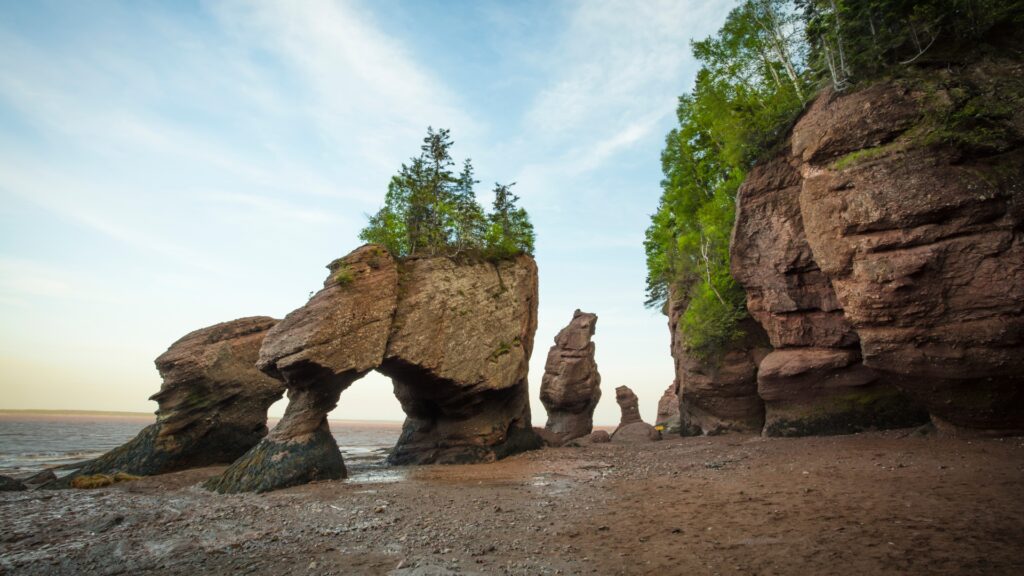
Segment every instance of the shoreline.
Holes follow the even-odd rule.
[[[644,444],[605,444],[531,451],[490,464],[377,467],[380,474],[304,485],[263,494],[220,495],[201,489],[199,483],[225,469],[213,467],[155,476],[98,489],[0,493],[0,524],[5,527],[0,549],[0,569],[20,574],[201,573],[336,574],[477,574],[791,574],[799,576],[841,572],[867,574],[1020,574],[1024,569],[1024,438],[966,439],[917,434],[909,429],[829,437],[771,438],[738,435],[668,439]]]

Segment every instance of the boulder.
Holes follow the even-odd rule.
[[[802,181],[800,173],[790,164],[788,149],[753,168],[737,194],[737,216],[731,244],[732,274],[746,291],[748,312],[763,327],[774,350],[761,361],[757,374],[757,392],[765,404],[764,435],[796,435],[850,433],[870,428],[904,427],[920,424],[924,416],[891,381],[865,367],[861,360],[858,335],[845,315],[829,279],[818,266],[805,234],[799,199]]]
[[[532,258],[524,256],[494,262],[460,261],[447,257],[411,258],[398,262],[381,246],[367,245],[328,265],[330,273],[322,288],[306,305],[291,313],[267,335],[258,363],[261,370],[285,382],[290,400],[284,417],[267,438],[205,486],[221,492],[266,491],[316,480],[342,478],[347,474],[339,449],[328,428],[326,416],[335,407],[343,390],[374,368],[392,379],[394,390],[407,416],[401,436],[388,458],[391,464],[459,463],[490,461],[542,445],[530,422],[527,374],[536,326],[537,270]]]
[[[595,430],[587,437],[590,443],[596,444],[603,443],[607,443],[611,441],[611,435],[605,430]]]
[[[558,333],[547,357],[540,393],[540,398],[548,414],[546,429],[560,436],[563,442],[590,434],[593,428],[593,413],[601,396],[599,375],[594,357],[595,346],[591,339],[596,330],[597,314],[582,312],[577,308],[570,323]]]
[[[23,482],[7,476],[0,475],[0,492],[5,491],[23,491],[27,489],[27,487]]]
[[[540,438],[544,446],[549,447],[560,447],[565,443],[561,436],[545,428],[534,427],[533,430],[536,435]]]
[[[133,440],[95,459],[84,462],[72,473],[46,485],[54,488],[69,487],[76,477],[103,474],[153,475],[184,469],[232,462],[259,442],[267,433],[267,408],[283,394],[284,385],[256,369],[255,365],[264,337],[278,321],[267,317],[249,317],[215,325],[192,332],[177,341],[154,362],[163,379],[160,390],[150,398],[159,404],[156,422],[142,430]]]
[[[23,483],[30,488],[36,488],[41,487],[51,482],[55,482],[58,478],[52,469],[45,469],[30,476],[24,479]]]

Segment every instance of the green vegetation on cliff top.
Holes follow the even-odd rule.
[[[399,258],[418,255],[479,256],[490,259],[499,259],[533,253],[535,236],[527,211],[515,205],[519,198],[510,191],[513,184],[495,184],[491,214],[486,214],[476,198],[472,161],[465,159],[460,174],[453,171],[455,163],[451,155],[452,141],[448,130],[428,128],[419,156],[411,158],[409,164],[404,164],[389,184],[384,206],[371,217],[359,237],[365,241],[384,245],[392,255]]]
[[[911,65],[936,62],[966,46],[974,48],[996,27],[1019,30],[1024,21],[1024,2],[988,0],[870,0],[745,0],[732,10],[717,35],[692,43],[693,54],[701,64],[693,90],[679,98],[677,127],[668,134],[662,156],[662,197],[646,234],[647,306],[664,306],[671,294],[684,306],[678,327],[690,351],[701,357],[714,357],[743,335],[737,325],[746,315],[744,293],[729,273],[729,244],[735,213],[735,194],[752,165],[778,145],[804,106],[826,85],[842,92]]]

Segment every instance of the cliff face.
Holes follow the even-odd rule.
[[[679,432],[686,436],[706,434],[713,435],[735,432],[740,433],[756,433],[762,430],[765,420],[764,400],[757,393],[757,365],[768,351],[767,337],[761,327],[753,320],[745,320],[742,327],[747,336],[716,358],[701,358],[691,353],[678,327],[678,323],[685,309],[685,303],[673,293],[670,298],[668,312],[676,379],[674,383],[679,402]]]
[[[67,487],[78,476],[122,472],[139,475],[151,475],[189,468],[232,462],[259,442],[267,433],[267,408],[284,393],[284,385],[256,369],[255,364],[264,338],[277,321],[266,317],[251,317],[218,324],[192,332],[177,341],[154,362],[163,379],[161,389],[150,398],[158,402],[157,421],[144,429],[131,441],[93,460],[85,462],[78,469],[54,483],[54,487]]]
[[[407,416],[401,437],[388,459],[394,464],[479,462],[492,460],[541,445],[531,428],[527,376],[537,319],[537,270],[532,258],[523,256],[494,263],[459,263],[445,257],[395,261],[381,246],[367,245],[332,263],[323,288],[304,306],[292,312],[267,335],[257,363],[264,372],[282,380],[288,388],[289,403],[285,416],[266,438],[206,486],[221,492],[266,491],[316,480],[345,477],[346,469],[325,418],[348,386],[374,368],[392,378],[395,392]]]
[[[765,328],[774,349],[759,365],[757,391],[766,404],[766,433],[813,433],[907,424],[919,418],[907,396],[926,408],[936,424],[1003,433],[1024,431],[1024,104],[1024,68],[1017,62],[982,62],[955,72],[942,71],[918,82],[886,81],[851,94],[826,93],[817,98],[793,129],[788,149],[754,169],[739,192],[732,252],[733,274],[747,291],[749,312]]]

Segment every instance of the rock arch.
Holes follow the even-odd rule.
[[[411,258],[398,262],[382,246],[366,245],[327,266],[330,272],[323,289],[268,332],[256,366],[285,383],[290,401],[284,417],[268,436],[205,486],[220,492],[266,491],[322,479],[338,479],[346,475],[343,459],[327,425],[327,417],[347,387],[373,369],[390,377],[407,418],[389,461],[394,464],[479,462],[492,460],[541,445],[531,428],[527,376],[537,319],[537,269],[531,257],[523,256],[498,262],[460,261],[447,257]]]

